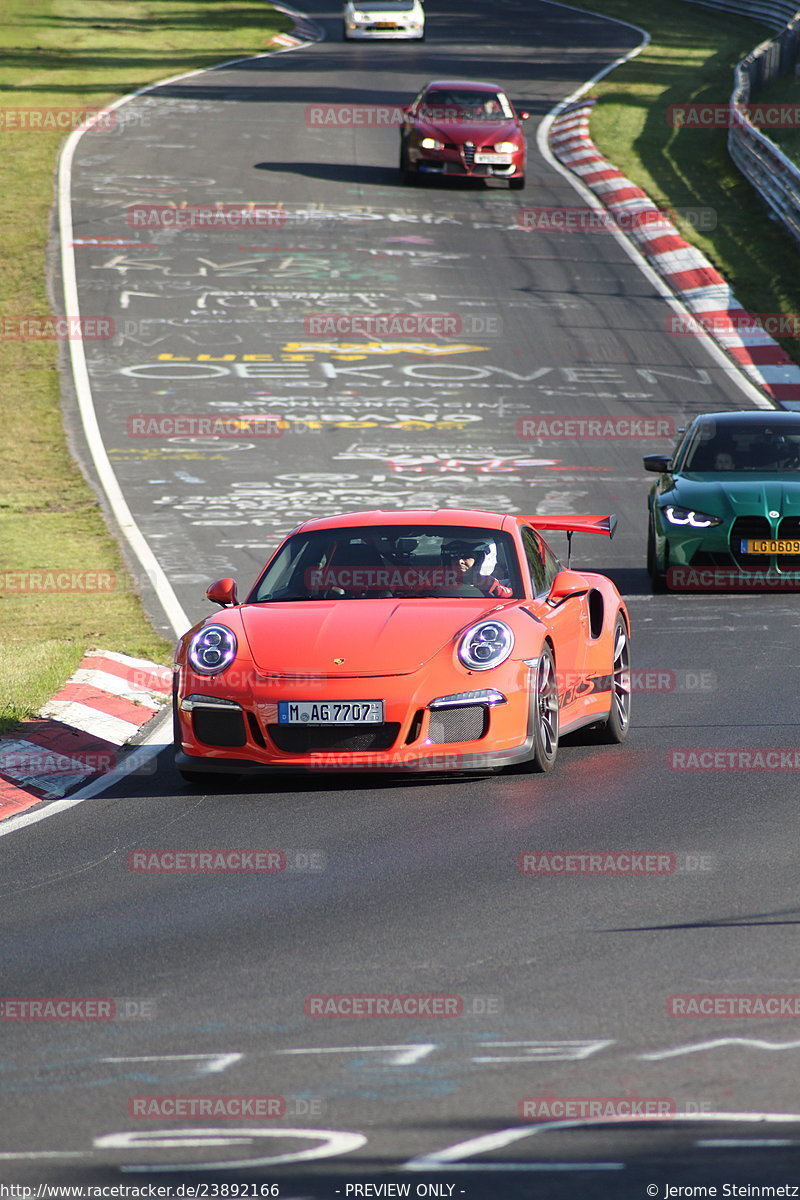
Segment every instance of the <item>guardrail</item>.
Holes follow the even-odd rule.
[[[761,43],[735,67],[734,86],[730,100],[729,153],[735,164],[794,238],[800,242],[800,167],[786,156],[749,118],[746,106],[763,87],[779,75],[794,69],[800,43],[800,14],[795,0],[690,0],[690,2],[760,20],[777,31],[776,36]]]
[[[737,14],[755,20],[759,20],[771,28],[780,29],[787,24],[798,11],[797,4],[792,0],[689,0],[689,2],[703,6]]]

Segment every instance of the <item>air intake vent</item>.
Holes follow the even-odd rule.
[[[434,744],[469,741],[482,738],[488,727],[489,710],[483,706],[479,705],[449,709],[435,710],[430,715],[428,740]]]

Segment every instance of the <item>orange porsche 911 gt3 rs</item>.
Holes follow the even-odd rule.
[[[541,535],[541,529],[614,534],[615,516],[512,516],[472,510],[360,512],[304,522],[283,541],[242,603],[232,578],[209,586],[207,596],[223,608],[185,633],[176,651],[174,702],[176,765],[187,783],[204,780],[208,772],[229,773],[354,770],[482,770],[526,763],[532,771],[549,771],[555,763],[560,735],[591,725],[601,741],[622,742],[630,721],[629,617],[623,600],[607,576],[564,568]]]

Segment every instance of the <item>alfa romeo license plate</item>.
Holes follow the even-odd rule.
[[[512,161],[512,156],[507,154],[485,153],[477,152],[474,158],[475,163],[480,164],[510,165]]]
[[[742,539],[740,552],[752,555],[800,555],[800,539]]]
[[[282,701],[278,703],[278,724],[340,725],[384,723],[383,700],[368,700],[370,701],[322,702],[298,702]]]

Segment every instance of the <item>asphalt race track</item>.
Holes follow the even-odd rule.
[[[681,770],[688,750],[796,749],[798,600],[793,595],[651,595],[644,568],[647,482],[640,455],[669,449],[671,441],[520,437],[524,418],[649,419],[670,430],[700,411],[752,406],[753,400],[699,341],[669,332],[670,307],[610,233],[530,231],[519,217],[524,205],[580,205],[576,192],[538,153],[535,128],[557,101],[640,40],[634,30],[546,3],[436,3],[424,44],[342,44],[338,9],[310,7],[328,41],[166,84],[120,108],[115,130],[85,134],[75,155],[72,196],[81,312],[114,320],[115,338],[87,343],[91,384],[102,436],[126,499],[191,622],[206,614],[205,585],[224,574],[249,584],[277,538],[307,516],[358,508],[467,505],[511,512],[617,512],[617,539],[576,538],[573,562],[611,573],[629,602],[634,627],[634,729],[622,748],[564,743],[555,774],[428,779],[295,778],[280,786],[249,781],[207,792],[182,786],[167,755],[96,799],[0,839],[4,996],[114,998],[128,1019],[2,1022],[0,1177],[5,1182],[200,1188],[246,1183],[287,1200],[368,1195],[585,1198],[662,1196],[679,1185],[800,1185],[797,1019],[671,1016],[670,996],[791,995],[797,988],[796,772],[778,755],[776,770]],[[432,77],[493,79],[530,113],[526,190],[398,181],[396,129],[381,119]],[[283,215],[266,229],[134,227],[129,205],[275,204]],[[134,870],[136,850],[280,849],[287,864],[282,872],[153,873]],[[458,1015],[366,1019],[309,1017],[309,996],[456,996]],[[454,335],[404,334],[365,352],[366,337],[319,334],[321,314],[449,313]],[[673,857],[660,874],[523,874],[520,854],[622,851]],[[138,437],[140,415],[279,416],[280,437]],[[222,1117],[139,1117],[135,1097],[272,1097],[264,1112]],[[636,1104],[655,1118],[537,1124],[566,1098]],[[149,584],[140,580],[156,625],[169,629]]]

